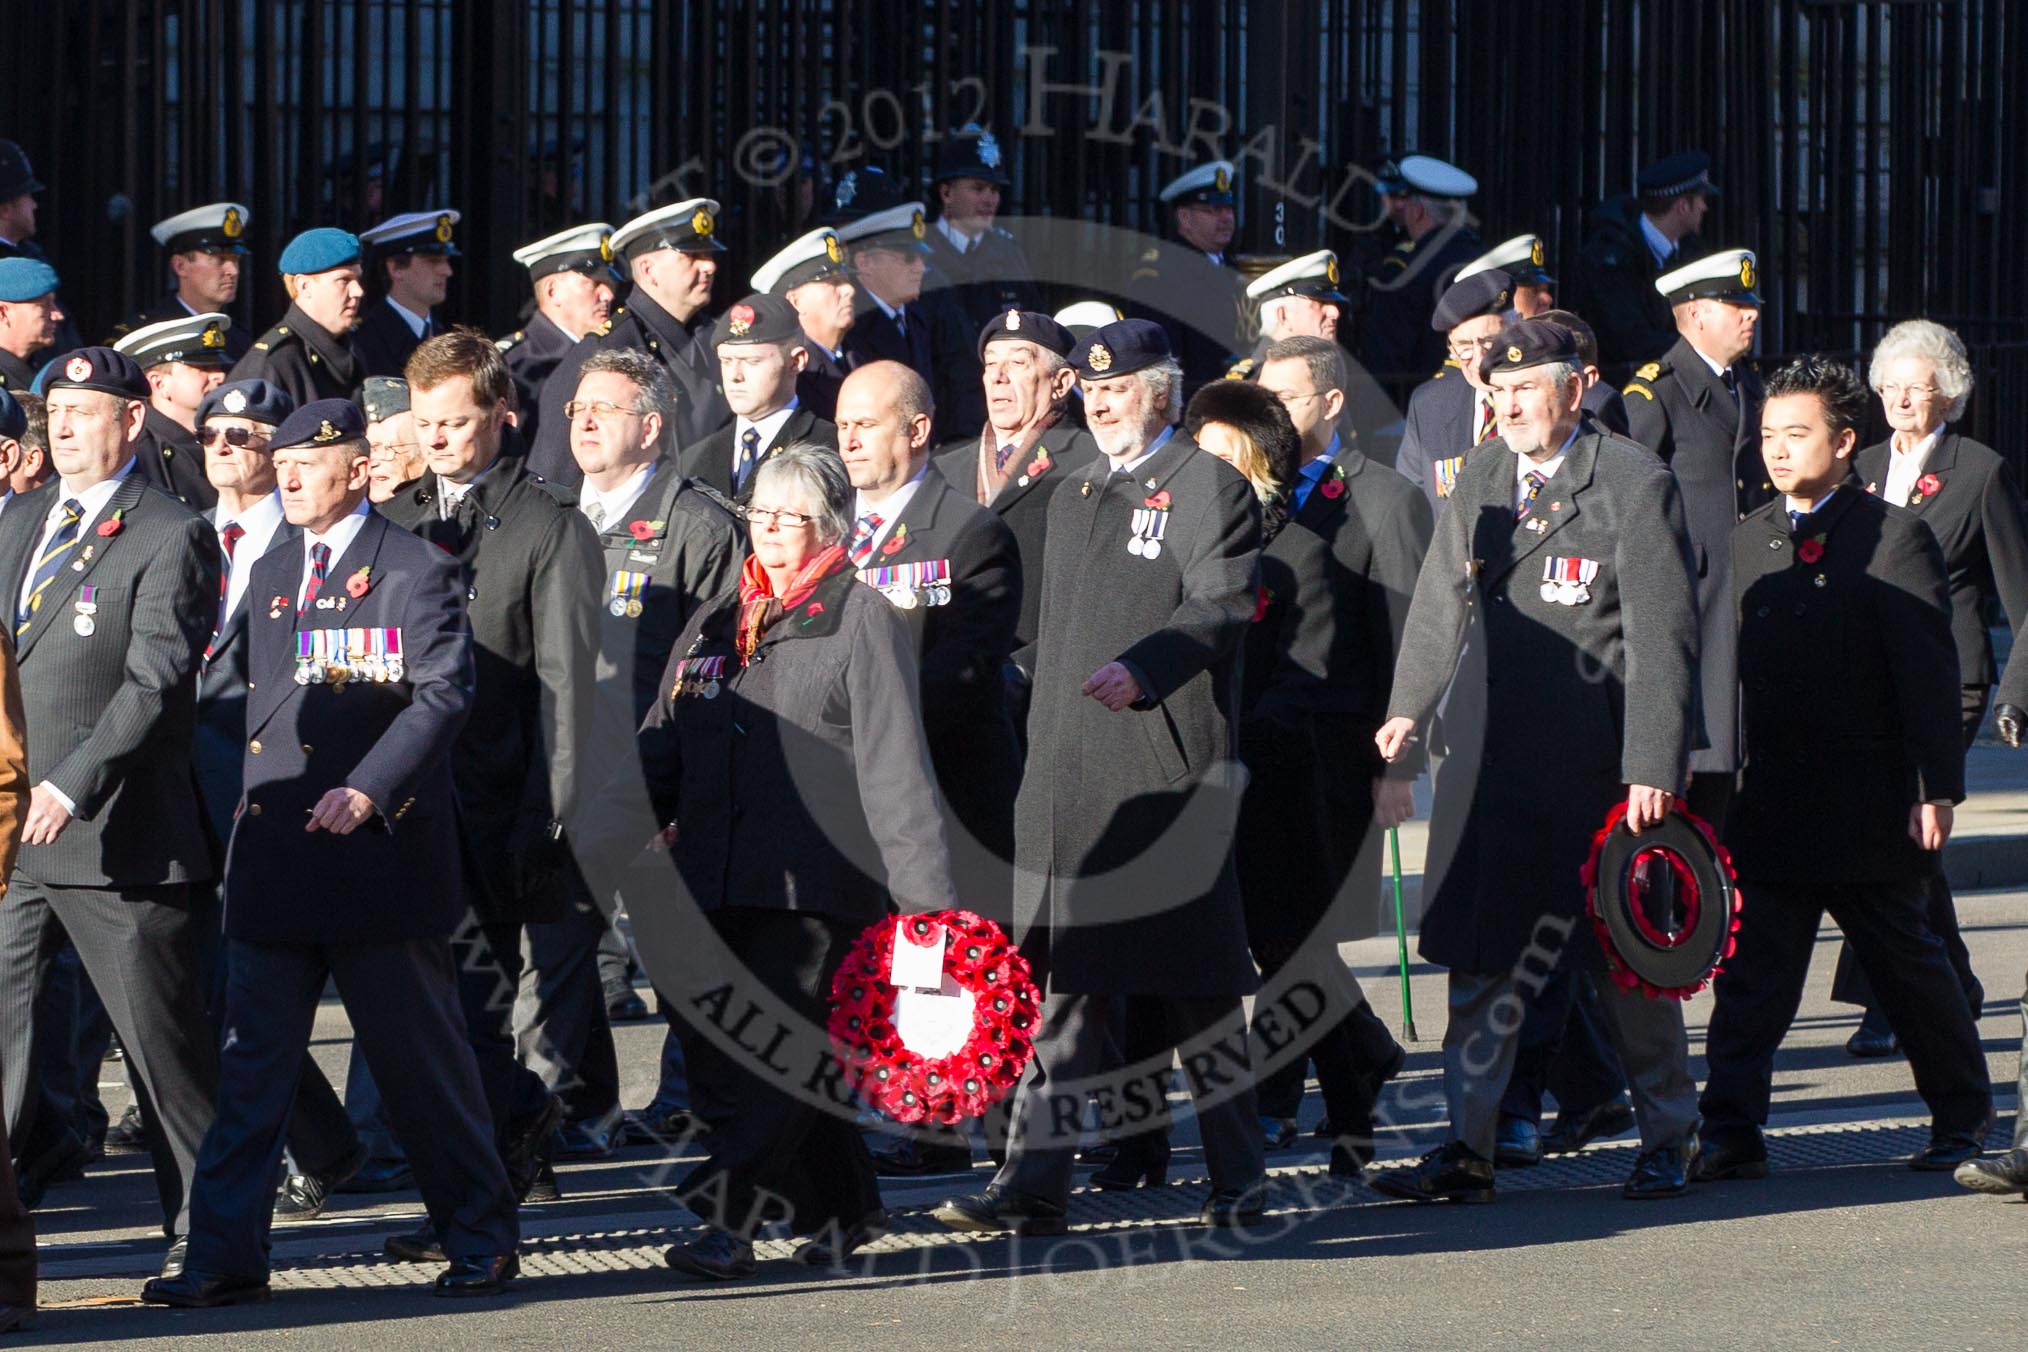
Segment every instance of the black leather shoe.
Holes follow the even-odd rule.
[[[2000,1195],[2016,1195],[2028,1193],[2028,1148],[2018,1147],[1997,1155],[1968,1160],[1957,1166],[1953,1175],[1956,1182],[1972,1191]]]
[[[1125,1190],[1142,1186],[1159,1187],[1165,1183],[1172,1147],[1165,1132],[1157,1132],[1151,1135],[1134,1136],[1120,1142],[1116,1155],[1090,1176],[1090,1185],[1101,1190]]]
[[[630,986],[617,985],[605,987],[604,995],[609,1022],[616,1023],[639,1021],[647,1018],[650,1011],[638,993]]]
[[[1896,1054],[1900,1048],[1898,1039],[1883,1015],[1869,1009],[1863,1017],[1858,1028],[1846,1043],[1846,1051],[1855,1058],[1866,1059],[1882,1058]]]
[[[627,1110],[623,1130],[624,1143],[631,1145],[664,1145],[676,1142],[703,1129],[703,1124],[688,1107],[655,1102],[639,1110]]]
[[[1371,1186],[1386,1195],[1414,1200],[1483,1203],[1494,1201],[1494,1165],[1459,1142],[1453,1141],[1427,1154],[1413,1168],[1381,1170],[1371,1179]]]
[[[143,1287],[140,1300],[146,1303],[182,1308],[211,1308],[250,1303],[263,1303],[272,1299],[268,1279],[225,1276],[198,1272],[185,1272],[175,1277],[150,1279]]]
[[[15,1306],[0,1301],[0,1333],[8,1333],[20,1331],[31,1327],[35,1321],[36,1311],[32,1306]]]
[[[1578,1112],[1561,1111],[1551,1129],[1541,1140],[1544,1154],[1576,1153],[1592,1140],[1619,1135],[1635,1127],[1635,1117],[1626,1095],[1618,1095],[1600,1104]]]
[[[384,1252],[397,1260],[414,1263],[442,1263],[447,1261],[434,1227],[426,1222],[420,1229],[405,1235],[393,1236],[384,1241]]]
[[[187,1253],[187,1237],[179,1237],[172,1242],[167,1250],[158,1274],[161,1279],[168,1280],[181,1277],[185,1272]]]
[[[952,1230],[977,1233],[1001,1233],[1010,1231],[1020,1236],[1046,1236],[1063,1234],[1069,1228],[1064,1208],[1045,1199],[1014,1193],[992,1184],[983,1193],[946,1199],[933,1208],[931,1215]]]
[[[82,1166],[90,1154],[85,1141],[67,1129],[60,1132],[58,1140],[32,1161],[25,1161],[18,1172],[17,1181],[18,1194],[25,1210],[34,1210],[40,1205],[49,1187],[54,1184],[82,1177]]]
[[[552,1140],[563,1120],[565,1109],[560,1099],[551,1094],[539,1110],[511,1127],[501,1148],[502,1159],[513,1194],[518,1200],[525,1200],[547,1157]]]
[[[356,1173],[365,1160],[364,1150],[355,1149],[354,1153],[335,1169],[322,1173],[288,1174],[279,1190],[273,1209],[273,1218],[277,1221],[298,1221],[314,1219],[322,1214],[331,1196],[343,1182]]]
[[[1374,1155],[1370,1146],[1348,1146],[1342,1143],[1334,1143],[1330,1149],[1328,1171],[1331,1176],[1356,1181],[1364,1181],[1367,1166],[1371,1164]]]
[[[1690,1165],[1689,1176],[1693,1182],[1709,1182],[1733,1179],[1763,1179],[1769,1176],[1769,1165],[1764,1142],[1756,1137],[1750,1140],[1735,1142],[1702,1140],[1697,1159]]]
[[[1280,1151],[1293,1146],[1297,1136],[1296,1123],[1291,1119],[1263,1116],[1259,1119],[1263,1137],[1264,1150],[1268,1152]]]
[[[1683,1144],[1644,1152],[1639,1157],[1621,1193],[1628,1200],[1652,1200],[1680,1196],[1688,1191],[1689,1173],[1702,1150],[1694,1131]]]
[[[367,1162],[349,1178],[337,1186],[333,1191],[345,1194],[377,1194],[407,1190],[414,1186],[413,1172],[406,1160],[373,1160]]]
[[[538,1166],[536,1176],[522,1199],[524,1203],[541,1204],[562,1201],[562,1194],[553,1165],[545,1161]]]
[[[599,1159],[610,1157],[618,1148],[624,1125],[624,1115],[616,1103],[609,1112],[565,1123],[559,1128],[552,1143],[549,1156],[550,1160]]]
[[[1221,1228],[1234,1228],[1257,1223],[1264,1215],[1265,1179],[1241,1189],[1217,1189],[1212,1192],[1200,1214],[1200,1222],[1206,1226]]]
[[[514,1252],[503,1254],[475,1255],[452,1260],[447,1269],[435,1279],[434,1294],[446,1297],[471,1297],[497,1295],[519,1275],[518,1257]]]
[[[856,1251],[889,1233],[890,1219],[886,1209],[878,1209],[841,1230],[830,1229],[803,1242],[791,1254],[791,1261],[802,1265],[829,1268],[840,1268]]]
[[[917,1177],[969,1173],[974,1163],[970,1143],[962,1138],[933,1140],[910,1136],[901,1139],[888,1149],[871,1153],[875,1172],[882,1177]]]
[[[146,1150],[145,1131],[136,1105],[130,1104],[116,1123],[107,1130],[104,1141],[104,1148],[107,1154],[139,1153]]]
[[[1952,1172],[1983,1155],[1983,1131],[1976,1133],[1933,1130],[1930,1142],[1907,1160],[1909,1169],[1926,1172]]]
[[[757,1270],[752,1243],[727,1231],[712,1228],[697,1240],[673,1246],[665,1252],[665,1263],[675,1271],[707,1280],[730,1280],[751,1276]]]
[[[1494,1159],[1497,1168],[1524,1168],[1539,1165],[1545,1152],[1537,1123],[1521,1117],[1502,1117],[1497,1125]]]

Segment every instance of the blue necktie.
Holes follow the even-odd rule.
[[[83,515],[82,504],[74,498],[65,500],[62,504],[64,515],[37,563],[26,600],[18,612],[16,630],[17,637],[22,635],[39,609],[45,594],[75,548]]]
[[[740,451],[735,469],[733,486],[735,495],[742,493],[755,467],[759,451],[759,434],[757,428],[749,427],[741,434]]]
[[[1790,509],[1788,513],[1792,524],[1792,534],[1800,534],[1810,513]]]

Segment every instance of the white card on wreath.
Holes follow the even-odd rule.
[[[943,960],[945,945],[945,928],[939,924],[931,924],[927,934],[918,939],[911,924],[905,922],[896,926],[889,980],[895,987],[940,990],[943,984]]]

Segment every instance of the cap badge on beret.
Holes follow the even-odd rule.
[[[1019,330],[1021,323],[1021,314],[1019,310],[1011,310],[1006,313],[1005,320],[1005,329],[1009,332],[1015,332]]]
[[[730,334],[735,337],[745,336],[751,329],[755,318],[755,312],[751,306],[741,304],[731,307],[728,313],[728,324]]]
[[[243,233],[244,223],[239,210],[235,207],[229,207],[225,213],[221,226],[222,233],[229,238],[236,238]]]
[[[918,239],[922,239],[926,232],[926,224],[923,212],[919,209],[913,213],[910,226],[913,235]]]
[[[1741,259],[1739,273],[1741,285],[1750,290],[1755,286],[1754,265],[1753,259],[1749,256]]]
[[[1091,369],[1098,372],[1104,372],[1110,368],[1113,358],[1108,348],[1101,343],[1093,342],[1088,350],[1087,361]]]
[[[222,407],[227,413],[236,415],[242,413],[246,409],[248,402],[246,393],[242,390],[235,389],[227,392],[222,398]]]
[[[708,237],[713,233],[715,225],[712,215],[708,210],[701,208],[696,211],[691,220],[692,230],[699,236]]]
[[[82,356],[77,356],[70,359],[65,366],[65,379],[75,383],[89,380],[93,374],[93,368],[90,360]]]
[[[843,255],[841,245],[835,235],[826,235],[824,240],[826,255],[829,261],[833,263],[839,263],[843,261]]]
[[[1545,252],[1542,240],[1538,236],[1533,242],[1530,252],[1530,262],[1537,267],[1545,264]]]
[[[611,232],[607,231],[600,237],[598,250],[600,256],[603,261],[610,263],[614,257],[611,244]]]
[[[1340,273],[1335,254],[1326,260],[1325,277],[1333,286],[1340,282]]]
[[[318,444],[324,444],[343,439],[344,434],[328,420],[321,420],[319,428],[311,440]]]
[[[453,223],[449,213],[439,215],[435,228],[435,237],[439,242],[447,243],[451,241],[453,233]]]
[[[1523,353],[1521,348],[1517,345],[1510,345],[1506,352],[1506,360],[1511,363],[1515,363],[1520,362],[1523,358]]]
[[[998,169],[1001,164],[1001,153],[996,140],[990,132],[982,132],[978,140],[978,155],[980,163],[989,168]]]
[[[1229,171],[1221,167],[1215,171],[1214,180],[1214,186],[1216,190],[1221,192],[1228,191],[1231,186],[1231,179]]]
[[[1495,302],[1496,307],[1504,309],[1507,305],[1509,301],[1509,292],[1505,289],[1501,289]]]
[[[221,325],[215,321],[204,328],[200,336],[200,342],[203,347],[210,349],[224,348],[226,339],[224,331]]]

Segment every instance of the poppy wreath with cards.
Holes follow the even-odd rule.
[[[1627,804],[1621,801],[1609,813],[1580,872],[1592,924],[1611,977],[1624,991],[1640,990],[1651,998],[1690,999],[1709,984],[1736,950],[1742,902],[1731,857],[1707,823],[1676,803],[1661,823],[1635,836],[1624,826]]]
[[[997,924],[968,911],[952,910],[920,915],[888,917],[868,928],[857,940],[834,976],[828,1032],[835,1052],[854,1088],[868,1103],[897,1121],[951,1124],[980,1115],[1014,1089],[1030,1058],[1040,1019],[1040,997],[1027,963]],[[897,942],[926,946],[941,939],[943,992],[956,988],[956,995],[898,989],[891,980]],[[927,1001],[960,1001],[929,1010]]]

